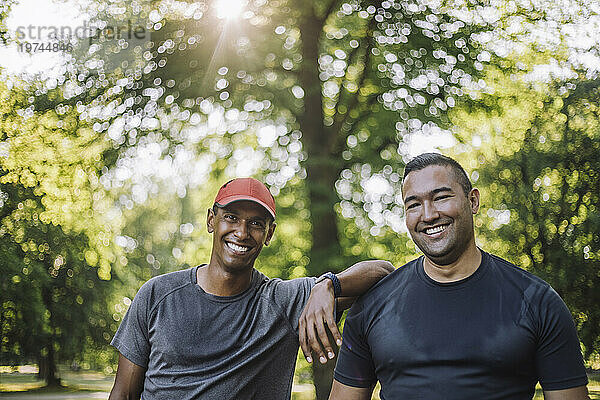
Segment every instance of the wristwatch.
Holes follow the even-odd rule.
[[[327,272],[322,275],[316,279],[315,284],[319,284],[318,283],[323,281],[326,279],[330,279],[332,282],[334,294],[334,298],[336,298],[340,297],[341,293],[341,285],[339,280],[335,274],[331,272]]]

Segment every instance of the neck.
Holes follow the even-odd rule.
[[[473,274],[479,267],[482,257],[481,252],[474,243],[465,251],[462,253],[456,261],[446,265],[438,265],[426,256],[423,265],[425,273],[432,279],[438,282],[452,282],[461,280],[466,278]]]
[[[207,293],[218,296],[233,296],[243,292],[250,286],[253,268],[240,273],[231,273],[215,267],[211,264],[197,268],[197,284]]]

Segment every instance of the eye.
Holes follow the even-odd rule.
[[[252,220],[249,222],[252,227],[257,228],[263,229],[265,225],[262,221],[258,220]]]
[[[441,195],[436,197],[434,200],[438,201],[439,200],[443,200],[447,198],[450,198],[451,196],[447,194],[443,195]]]
[[[405,206],[406,210],[410,210],[415,208],[419,206],[421,204],[414,202],[409,204]]]
[[[230,222],[233,222],[237,220],[237,217],[234,215],[230,214],[226,214],[222,217],[226,220]]]

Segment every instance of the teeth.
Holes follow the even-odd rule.
[[[248,248],[250,247],[240,246],[236,244],[227,242],[227,245],[232,249],[235,251],[240,252],[246,252],[250,249]]]
[[[448,225],[444,225],[440,226],[426,229],[425,232],[425,233],[430,235],[433,234],[443,231],[446,227]]]

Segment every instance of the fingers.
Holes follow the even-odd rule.
[[[332,288],[324,284],[318,284],[312,290],[309,299],[299,319],[299,343],[304,355],[308,362],[316,360],[323,364],[335,357],[335,345],[332,340],[339,345],[341,342],[341,336],[337,327],[334,314],[335,301]]]
[[[339,346],[341,343],[341,336],[334,319],[331,313],[315,313],[309,316],[302,314],[299,323],[299,343],[304,356],[309,363],[313,363],[313,357],[323,364],[335,357],[335,351],[331,343],[329,334],[331,333],[333,339]],[[327,314],[326,318],[323,314]]]
[[[301,349],[307,362],[312,363],[312,359],[310,347],[308,344],[307,331],[307,327],[306,316],[303,312],[299,321],[299,341]]]
[[[338,347],[341,346],[342,342],[342,336],[338,329],[338,327],[334,318],[333,315],[329,315],[327,319],[326,320],[327,325]]]
[[[335,355],[331,346],[327,332],[326,325],[325,321],[322,318],[315,321],[314,329],[310,330],[309,331],[310,344],[313,351],[313,354],[317,354],[321,363],[324,364],[329,360],[327,359],[332,359]]]
[[[317,313],[312,317],[307,319],[307,324],[305,333],[308,346],[311,352],[320,363],[324,364],[335,357],[335,345],[332,345],[332,339],[339,346],[341,343],[341,335],[338,329],[332,312],[327,312],[320,310],[323,312]]]

